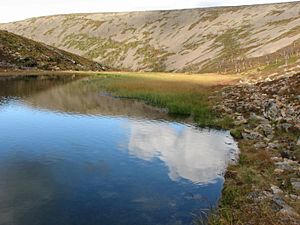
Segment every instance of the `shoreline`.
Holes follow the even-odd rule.
[[[295,73],[294,75],[284,76],[280,75],[272,79],[268,78],[264,81],[227,87],[220,91],[215,97],[221,104],[214,108],[223,115],[232,117],[234,122],[231,128],[231,133],[238,143],[240,151],[240,158],[238,164],[229,166],[226,174],[223,192],[219,207],[215,213],[210,216],[210,224],[288,224],[299,224],[300,214],[300,169],[299,165],[300,157],[300,120],[299,116],[300,104],[300,73]]]
[[[0,77],[11,77],[30,76],[43,76],[60,75],[86,75],[96,73],[98,72],[88,71],[51,71],[33,70],[21,70],[19,71],[0,71]]]
[[[215,77],[196,75],[164,73],[142,73],[108,72],[54,71],[11,71],[9,72],[0,72],[0,77],[12,77],[34,75],[74,75],[93,76],[97,79],[95,84],[118,97],[125,97],[139,100],[159,108],[171,108],[171,113],[177,114],[182,113],[193,117],[196,124],[204,126],[216,125],[220,128],[230,130],[239,147],[240,155],[238,164],[229,166],[225,175],[225,181],[219,207],[211,213],[208,224],[298,224],[300,209],[300,192],[299,188],[300,182],[300,171],[298,153],[300,158],[299,138],[300,132],[299,114],[300,106],[300,74],[268,78],[259,82],[252,80],[238,83],[240,76],[220,75]],[[200,111],[202,103],[206,110]],[[140,90],[135,88],[140,85],[144,87]],[[208,120],[202,119],[206,116],[212,117]],[[190,95],[186,95],[186,91],[191,91]],[[208,115],[216,111],[217,115]],[[183,104],[186,100],[190,104]],[[198,102],[193,101],[198,97]],[[200,104],[198,108],[194,104]]]

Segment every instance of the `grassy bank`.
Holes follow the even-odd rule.
[[[116,96],[141,100],[151,105],[167,109],[170,114],[189,117],[192,117],[197,124],[202,126],[226,128],[231,121],[227,118],[220,118],[212,108],[215,103],[211,101],[209,97],[211,93],[224,86],[239,80],[239,75],[230,75],[208,74],[196,75],[161,73],[125,73],[99,73],[93,80],[94,85]]]

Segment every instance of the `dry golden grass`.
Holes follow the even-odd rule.
[[[157,73],[124,72],[102,72],[97,75],[94,81],[99,87],[120,97],[132,98],[142,100],[149,104],[163,108],[167,108],[170,114],[189,116],[192,116],[199,125],[204,126],[211,126],[226,127],[224,120],[220,120],[212,109],[213,102],[209,101],[209,96],[216,90],[225,85],[232,84],[240,79],[239,75],[202,74]]]
[[[110,75],[116,75],[127,76],[140,78],[144,78],[148,80],[159,80],[164,81],[181,82],[190,83],[194,85],[197,84],[203,86],[208,86],[227,85],[232,84],[236,82],[242,78],[242,76],[238,74],[226,74],[226,75],[214,73],[197,74],[175,73],[171,73],[151,72],[100,72],[97,74]]]

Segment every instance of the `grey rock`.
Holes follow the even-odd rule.
[[[282,158],[276,157],[271,157],[271,160],[274,162],[281,162],[282,160]]]
[[[264,106],[264,116],[269,119],[271,120],[275,120],[278,117],[280,110],[276,103],[274,101],[270,100],[266,102]]]
[[[298,191],[300,190],[300,178],[291,178],[291,180],[290,181],[294,189]]]
[[[273,133],[273,129],[271,125],[269,124],[265,124],[261,126],[263,131],[266,136],[272,135]]]
[[[239,116],[235,119],[237,120],[233,123],[237,126],[242,125],[242,124],[246,124],[247,122],[247,121],[243,116]]]
[[[274,172],[276,174],[282,174],[284,171],[285,170],[279,169],[275,169]]]
[[[222,109],[224,112],[229,114],[233,112],[232,109],[231,109],[227,107],[223,106]]]
[[[278,212],[278,211],[283,214],[286,215],[294,217],[298,217],[299,216],[297,212],[290,206],[280,197],[276,195],[272,198],[273,204],[272,206],[273,210]]]
[[[269,77],[265,79],[265,82],[271,82],[273,80]]]
[[[284,170],[291,171],[296,170],[298,165],[297,162],[290,160],[286,159],[282,162],[276,162],[275,164],[276,168]]]
[[[273,197],[272,202],[273,202],[272,207],[273,210],[278,212],[279,211],[283,208],[286,204],[282,198],[276,195],[276,196]]]
[[[271,185],[271,190],[273,194],[282,194],[283,192],[280,188],[274,185]]]
[[[289,129],[293,126],[291,124],[287,123],[280,123],[282,124],[278,124],[277,127],[278,129],[286,132],[289,132]]]
[[[280,148],[280,145],[276,142],[272,142],[268,143],[268,148],[271,149],[276,149]]]
[[[251,114],[249,118],[250,120],[254,120],[259,122],[261,124],[269,124],[270,123],[269,120],[261,116],[256,115],[255,113],[251,113]]]
[[[287,91],[288,89],[288,87],[287,86],[280,88],[281,89],[277,92],[280,94],[281,94]]]
[[[245,129],[245,132],[242,132],[242,137],[246,140],[255,140],[263,138],[261,137],[263,136],[259,133],[254,131],[246,131]]]
[[[264,194],[260,192],[254,191],[255,192],[250,192],[247,197],[248,199],[253,201],[254,202],[260,202],[268,197],[269,196],[267,196]]]
[[[265,148],[267,147],[267,144],[263,142],[259,142],[254,145],[254,146],[256,149]]]
[[[292,194],[291,193],[290,198],[295,201],[300,200],[300,197],[297,195]]]

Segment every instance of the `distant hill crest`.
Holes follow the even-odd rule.
[[[281,66],[298,60],[300,45],[300,2],[290,2],[292,3],[270,4],[235,7],[223,7],[162,11],[109,13],[76,14],[51,16],[29,19],[22,21],[0,25],[0,29],[5,29],[9,31],[85,57],[117,69],[140,71],[210,72],[239,72],[255,68],[267,69],[272,67]]]

